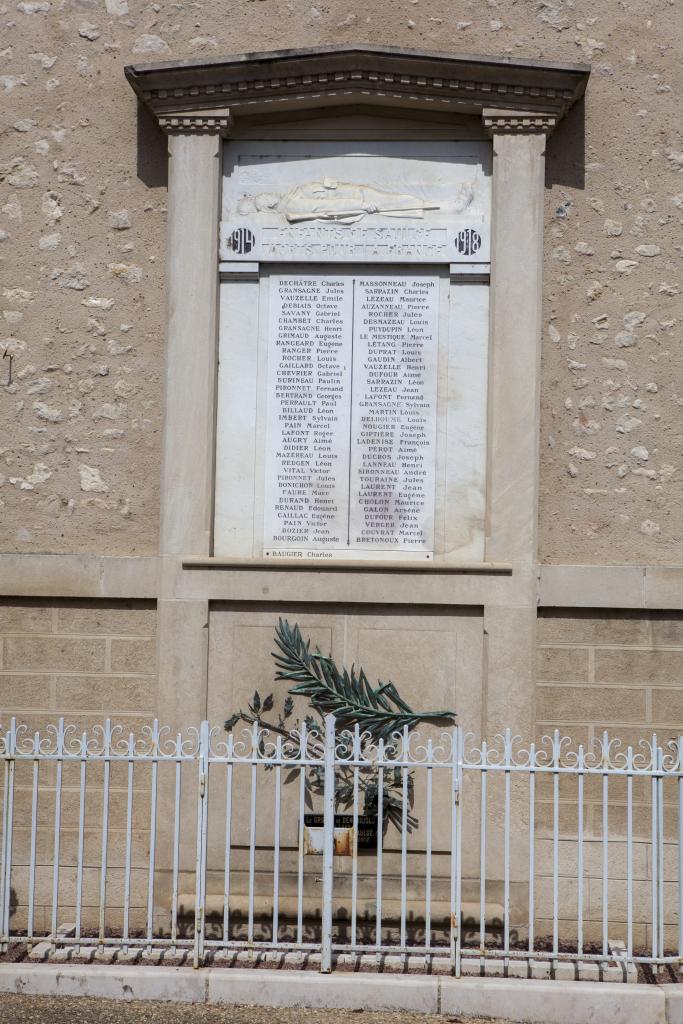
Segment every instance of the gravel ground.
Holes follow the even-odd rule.
[[[0,995],[0,1020],[5,1024],[349,1024],[350,1019],[354,1024],[455,1024],[482,1024],[480,1017],[477,1022],[470,1018],[456,1017],[443,1018],[405,1013],[379,1013],[326,1010],[279,1009],[228,1006],[224,1007],[153,1002],[125,1002],[84,998],[58,998],[15,995]],[[507,1024],[499,1020],[489,1024]]]

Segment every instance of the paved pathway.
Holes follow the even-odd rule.
[[[225,1006],[227,1007],[149,1002],[124,1002],[83,998],[57,998],[14,995],[0,995],[0,1019],[3,1024],[483,1024],[464,1017],[435,1017],[403,1013],[374,1013],[329,1010],[275,1009]],[[503,1020],[489,1024],[506,1024]]]

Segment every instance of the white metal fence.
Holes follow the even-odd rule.
[[[129,735],[109,721],[82,734],[62,721],[33,734],[13,720],[0,734],[3,775],[0,862],[0,954],[13,944],[49,941],[51,948],[186,951],[198,966],[213,954],[246,950],[302,951],[319,954],[323,972],[330,970],[337,953],[408,954],[447,958],[457,976],[466,960],[481,965],[539,962],[681,964],[683,955],[683,842],[683,776],[680,740],[661,747],[656,738],[628,747],[604,734],[585,750],[557,732],[536,747],[506,733],[490,745],[465,735],[462,729],[407,731],[377,743],[358,730],[336,732],[332,715],[321,730],[279,735],[258,727],[228,734],[205,723],[176,737],[156,723]]]

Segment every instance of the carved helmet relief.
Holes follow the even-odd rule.
[[[289,224],[318,220],[343,224],[354,224],[370,214],[376,214],[397,218],[424,219],[426,211],[451,208],[452,212],[462,212],[470,206],[474,198],[474,188],[472,183],[466,182],[461,185],[458,194],[451,203],[433,203],[411,194],[388,191],[367,185],[340,181],[335,178],[326,176],[320,180],[305,182],[294,186],[281,195],[270,192],[242,196],[237,205],[237,213],[243,216],[259,213],[275,212],[281,214]]]

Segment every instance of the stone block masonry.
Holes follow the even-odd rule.
[[[536,704],[536,730],[542,733],[555,728],[576,735],[579,741],[589,740],[606,729],[622,738],[625,744],[655,731],[662,742],[683,733],[683,614],[678,612],[646,612],[574,610],[544,610],[539,617]]]
[[[46,603],[37,599],[20,601],[8,599],[0,602],[0,721],[6,724],[12,715],[34,728],[63,716],[84,729],[108,716],[128,729],[134,728],[154,717],[156,705],[155,647],[156,613],[154,601],[59,601]]]
[[[646,755],[648,750],[639,745],[654,734],[663,746],[683,733],[683,616],[682,612],[546,609],[539,616],[535,719],[537,741],[557,730],[589,748],[605,731],[622,742],[615,750],[625,751],[628,744]],[[559,785],[559,903],[561,935],[572,941],[576,933],[578,825],[576,779],[561,779]],[[602,898],[601,887],[603,778],[595,776],[584,779],[584,895],[586,940],[599,939]],[[651,909],[648,893],[652,878],[651,832],[652,810],[650,784],[633,785],[633,877],[641,898],[634,900],[634,945],[651,942]],[[626,935],[626,840],[627,808],[625,779],[612,779],[609,790],[609,907],[617,928],[620,918]],[[664,885],[672,889],[666,901],[665,938],[666,945],[677,942],[675,880],[677,876],[676,792],[673,787],[664,790]],[[552,901],[553,831],[553,778],[539,779],[537,862],[540,869],[539,896]],[[548,931],[553,922],[538,920],[537,929]]]
[[[157,706],[155,652],[156,602],[137,600],[71,600],[7,599],[0,601],[0,725],[7,726],[12,716],[33,730],[55,723],[60,716],[79,731],[91,728],[108,717],[122,728],[122,738],[132,731],[138,736],[142,726],[154,718]],[[40,771],[40,793],[37,810],[34,926],[37,931],[49,929],[52,892],[56,765],[43,762]],[[60,920],[74,920],[78,847],[79,765],[67,762],[63,767],[61,802]],[[28,914],[32,765],[24,761],[16,768],[13,889],[13,926],[25,926]],[[96,927],[102,810],[102,765],[91,765],[88,770],[84,842],[83,927]],[[131,921],[138,926],[144,921],[150,817],[150,775],[139,769],[134,780],[133,835],[131,850]],[[121,906],[125,849],[126,765],[112,764],[108,805],[111,822],[109,841],[110,889],[114,901]]]

